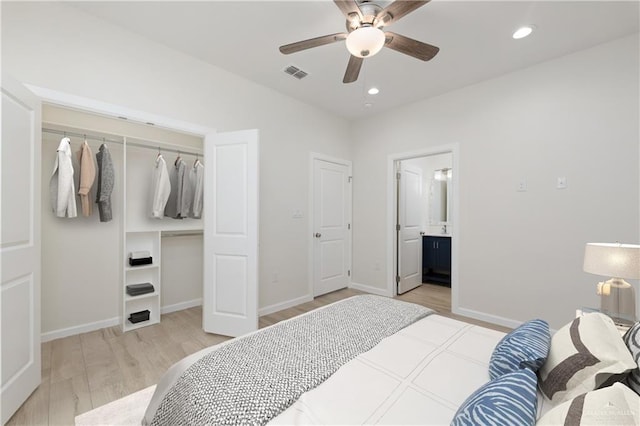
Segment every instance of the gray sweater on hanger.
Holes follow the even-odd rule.
[[[96,156],[98,168],[98,178],[96,200],[98,206],[100,221],[105,222],[112,220],[111,195],[114,186],[115,174],[112,159],[109,151],[106,145],[102,143]]]
[[[169,173],[169,177],[171,188],[170,194],[163,214],[168,217],[179,219],[186,217],[186,214],[182,214],[183,185],[185,177],[186,162],[179,157],[175,161],[173,167],[170,167]]]

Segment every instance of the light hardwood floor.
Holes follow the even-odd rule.
[[[113,327],[47,342],[42,344],[42,383],[9,421],[6,425],[72,425],[77,415],[157,383],[167,368],[182,358],[201,349],[228,339],[224,336],[209,334],[202,331],[202,311],[199,306],[185,310],[163,315],[161,323],[123,334],[118,327]],[[450,289],[436,285],[425,284],[397,298],[429,307],[446,316],[504,331],[508,329],[451,314],[450,303]],[[357,290],[345,289],[316,298],[312,301],[285,310],[261,317],[258,324],[261,328],[298,315],[344,298],[363,293]]]

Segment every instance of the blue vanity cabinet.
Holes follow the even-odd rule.
[[[424,282],[441,284],[450,286],[451,282],[451,238],[440,236],[423,236],[423,268],[422,281]]]

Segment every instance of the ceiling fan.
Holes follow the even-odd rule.
[[[357,80],[364,59],[373,56],[385,46],[402,53],[424,61],[432,59],[438,52],[440,48],[395,33],[382,31],[383,28],[397,21],[401,18],[426,4],[429,0],[418,1],[402,0],[396,0],[383,9],[375,1],[361,0],[334,0],[334,2],[346,17],[347,33],[338,33],[314,38],[280,46],[279,51],[284,54],[289,54],[316,47],[344,40],[351,55],[348,64],[342,83],[350,83]]]

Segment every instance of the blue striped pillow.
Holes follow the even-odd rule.
[[[537,378],[536,373],[528,369],[523,369],[515,372],[506,374],[484,385],[474,392],[462,405],[456,413],[450,426],[506,425],[514,426],[534,425],[536,420],[537,406]]]
[[[524,368],[528,368],[535,372],[543,365],[547,358],[550,346],[550,335],[549,326],[546,321],[539,319],[534,319],[523,324],[505,336],[496,346],[491,357],[489,365],[489,372],[491,379],[494,379],[508,373],[516,371]]]

